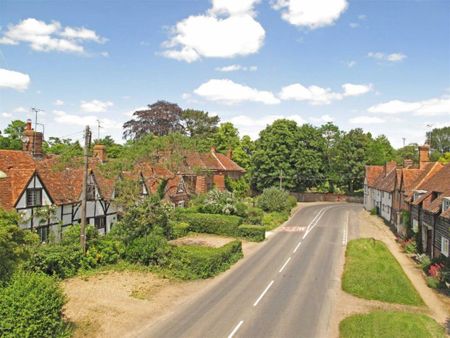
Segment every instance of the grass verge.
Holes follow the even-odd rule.
[[[400,265],[383,242],[373,239],[357,239],[349,242],[346,252],[346,260],[342,282],[342,286],[343,290],[356,296],[371,300],[377,300],[385,302],[419,306],[425,304],[402,269]]]
[[[385,312],[378,311],[367,314],[359,314],[348,317],[341,322],[339,328],[341,338],[354,338],[359,337],[372,338],[410,338],[445,337],[444,328],[431,318],[425,315],[401,312]]]

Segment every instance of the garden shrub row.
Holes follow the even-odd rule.
[[[268,213],[265,213],[262,220],[262,224],[266,230],[271,230],[277,227],[289,219],[289,213],[287,212],[272,212]]]
[[[243,256],[241,241],[235,240],[219,248],[206,247],[202,246],[186,246],[172,247],[170,257],[165,266],[168,268],[175,277],[183,279],[191,279],[208,278],[216,275],[221,272],[226,270]]]
[[[266,229],[263,227],[259,225],[247,224],[241,224],[238,229],[238,233],[239,237],[242,237],[247,239],[247,240],[259,242],[260,241],[264,241]]]

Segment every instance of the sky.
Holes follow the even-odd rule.
[[[396,148],[412,142],[424,143],[425,132],[431,128],[450,125],[450,0],[417,1],[277,0],[219,0],[73,1],[15,1],[1,0],[0,5],[0,131],[12,120],[34,118],[31,107],[39,108],[38,122],[45,126],[45,136],[81,139],[84,125],[90,125],[98,138],[98,120],[101,126],[100,136],[110,135],[122,142],[122,126],[134,111],[158,100],[165,100],[179,104],[183,108],[200,109],[219,116],[222,122],[232,121],[242,136],[246,134],[255,139],[264,127],[279,118],[293,119],[299,123],[322,124],[331,120],[342,129],[362,128],[376,136],[384,133]]]

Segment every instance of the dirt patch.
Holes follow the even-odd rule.
[[[191,235],[174,240],[170,241],[169,243],[177,246],[186,245],[196,245],[203,246],[212,247],[216,248],[221,247],[234,240],[234,238],[220,236],[207,234],[193,234]]]
[[[395,236],[385,224],[382,220],[375,216],[370,215],[367,211],[363,210],[358,214],[359,222],[359,232],[361,238],[373,238],[383,241],[400,264],[408,277],[424,301],[426,306],[420,307],[386,303],[378,301],[367,300],[356,297],[345,292],[339,287],[336,296],[336,302],[337,306],[334,309],[330,324],[330,335],[333,337],[339,337],[339,323],[345,318],[351,315],[359,313],[367,313],[375,310],[394,311],[402,311],[427,314],[444,326],[450,317],[450,300],[431,289],[427,286],[421,270],[417,266],[402,250],[395,240]],[[345,259],[345,253],[343,253],[341,258],[340,270],[339,275],[342,276]]]

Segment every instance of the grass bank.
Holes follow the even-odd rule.
[[[359,337],[372,338],[432,338],[445,337],[444,328],[431,318],[425,315],[400,312],[384,312],[378,311],[367,314],[360,314],[351,316],[343,320],[340,324],[339,329],[341,338],[354,338]]]
[[[425,304],[402,269],[400,265],[383,242],[372,239],[358,239],[349,242],[346,251],[346,260],[342,282],[342,287],[344,291],[359,297],[371,300],[377,300],[385,302],[420,306]]]

